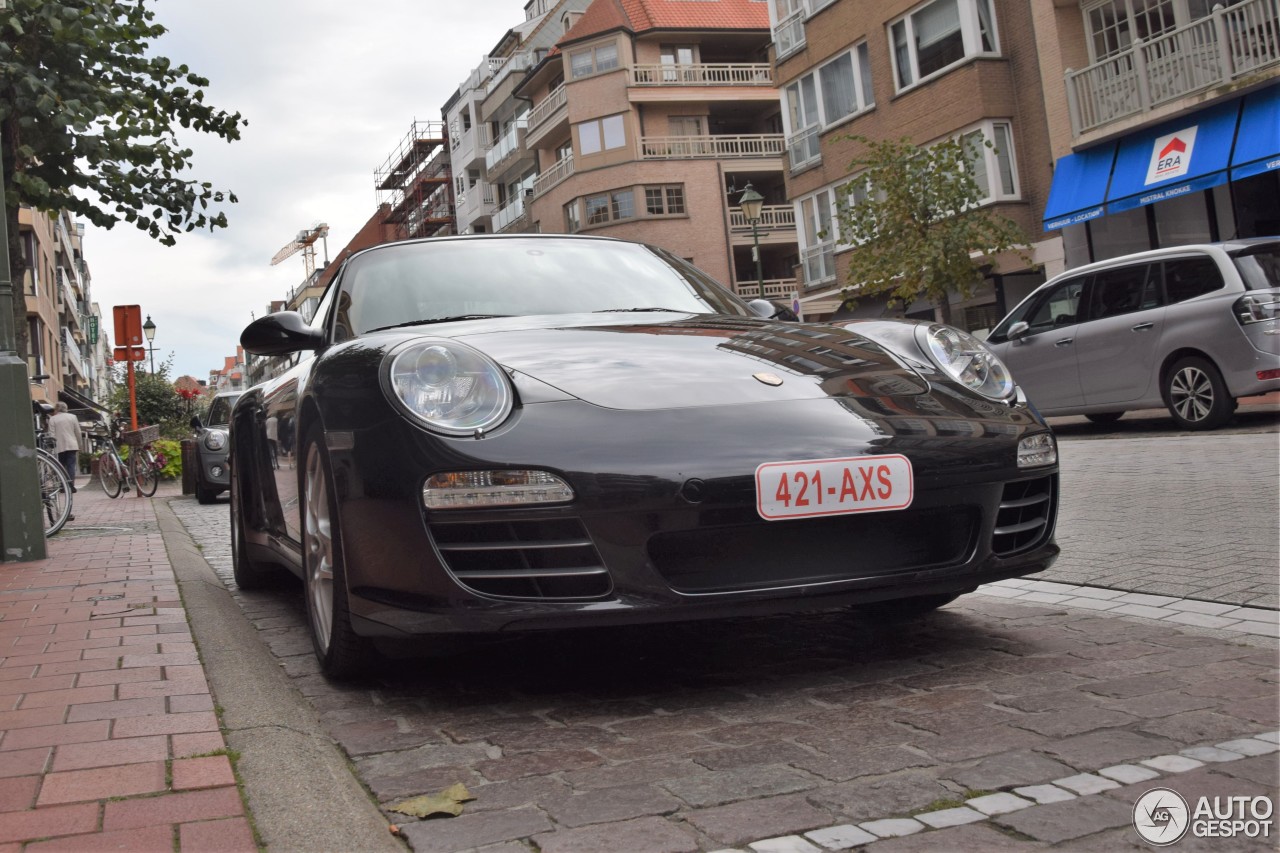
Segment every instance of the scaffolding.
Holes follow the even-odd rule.
[[[398,239],[435,236],[454,232],[455,212],[446,125],[442,122],[414,120],[408,134],[383,164],[374,172],[379,204],[387,203],[391,209],[386,221],[395,227]]]

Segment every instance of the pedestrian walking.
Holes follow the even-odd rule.
[[[77,490],[75,485],[78,457],[82,439],[82,433],[78,418],[69,412],[66,403],[58,402],[55,406],[55,414],[50,417],[48,424],[50,433],[55,438],[55,452],[66,473],[73,493]]]

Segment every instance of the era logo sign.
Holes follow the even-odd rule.
[[[1154,143],[1145,184],[1150,184],[1184,176],[1188,173],[1198,127],[1198,125],[1157,138]]]

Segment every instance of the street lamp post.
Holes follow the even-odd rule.
[[[149,314],[143,326],[143,330],[148,342],[148,350],[150,358],[150,372],[154,375],[155,371],[154,366],[154,347],[150,345],[154,340],[157,326],[152,320]]]
[[[758,225],[761,220],[764,197],[753,189],[752,184],[748,181],[738,202],[745,218],[751,223],[753,240],[753,254],[760,300],[765,298],[758,235]]]

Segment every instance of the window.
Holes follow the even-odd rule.
[[[587,225],[600,225],[615,221],[635,218],[634,197],[634,191],[629,188],[589,197],[585,199]]]
[[[685,214],[685,206],[682,186],[669,186],[665,187],[645,187],[646,213],[651,216],[680,215]]]
[[[1211,257],[1201,256],[1169,261],[1164,264],[1165,290],[1170,304],[1188,300],[1222,288],[1223,279],[1215,261]]]
[[[1088,43],[1092,60],[1097,62],[1130,50],[1136,40],[1150,40],[1178,26],[1208,15],[1212,4],[1202,0],[1189,0],[1185,3],[1180,0],[1103,0],[1082,5],[1089,37]]]
[[[1064,282],[1042,297],[1033,307],[1026,319],[1032,332],[1039,332],[1076,323],[1081,295],[1085,281],[1084,277]],[[1011,316],[1009,320],[1017,320]]]
[[[970,57],[996,53],[998,49],[991,0],[935,0],[890,25],[890,40],[898,90],[906,89]]]
[[[616,115],[597,120],[587,121],[578,125],[579,147],[582,154],[587,155],[598,153],[603,150],[609,150],[623,147],[625,143],[625,130],[622,115]]]
[[[864,42],[787,86],[783,93],[789,129],[788,145],[793,169],[820,160],[820,131],[874,106],[870,77],[870,66],[867,46]]]
[[[578,232],[580,228],[579,213],[577,199],[566,205],[564,209],[565,215],[565,222],[566,232],[572,234]]]
[[[1096,274],[1090,294],[1088,319],[1094,320],[1123,315],[1147,308],[1158,307],[1159,299],[1151,266],[1143,264],[1102,271]]]
[[[1012,136],[1010,124],[1002,122],[984,122],[980,128],[962,134],[961,139],[969,150],[970,164],[974,178],[979,188],[981,202],[1017,198],[1019,194],[1016,178],[1016,171],[1012,149]]]
[[[612,69],[618,68],[618,51],[616,43],[610,43],[570,53],[571,76],[576,79]]]

